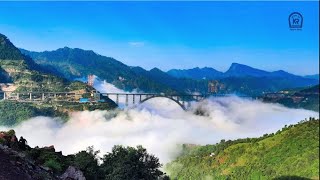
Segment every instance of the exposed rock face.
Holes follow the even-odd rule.
[[[11,130],[7,132],[0,132],[0,180],[57,180],[58,178],[53,175],[51,171],[37,165],[32,161],[28,157],[27,159],[24,150],[31,148],[26,144],[26,139],[20,137],[19,142],[15,134],[14,130]]]
[[[63,180],[86,180],[86,179],[83,174],[82,171],[79,170],[72,166],[69,166],[65,173],[60,177]]]
[[[6,132],[0,132],[0,180],[56,180],[60,179],[65,180],[86,180],[84,174],[78,169],[70,165],[62,176],[58,177],[59,174],[54,172],[51,168],[44,166],[43,162],[39,162],[38,156],[42,156],[39,154],[35,156],[38,157],[33,160],[34,156],[30,155],[30,150],[33,150],[33,155],[39,153],[43,153],[47,155],[55,156],[57,158],[63,156],[61,151],[57,153],[53,145],[41,148],[38,147],[32,148],[27,145],[27,141],[22,137],[18,140],[15,134],[15,130],[10,130]]]
[[[0,179],[7,180],[58,180],[58,178],[53,175],[49,172],[30,161],[25,158],[24,154],[18,152],[12,149],[5,145],[0,145]]]

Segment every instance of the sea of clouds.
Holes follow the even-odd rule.
[[[121,110],[107,111],[101,111],[99,110],[90,112],[86,111],[73,113],[69,121],[63,124],[56,119],[47,117],[38,117],[32,118],[20,124],[14,128],[18,136],[22,136],[26,138],[30,146],[45,146],[54,145],[57,151],[61,151],[65,154],[75,153],[92,145],[103,153],[109,152],[114,145],[136,146],[141,145],[146,148],[151,153],[159,157],[161,162],[165,163],[173,159],[180,151],[178,144],[186,143],[191,144],[213,144],[218,142],[222,139],[235,139],[249,137],[259,137],[266,133],[270,133],[275,132],[280,129],[285,125],[294,124],[306,118],[319,116],[317,112],[299,109],[291,109],[275,104],[268,104],[255,100],[245,99],[234,96],[230,97],[210,98],[201,102],[193,102],[190,111],[183,111],[179,105],[169,99],[161,98],[155,98],[133,108]],[[118,92],[122,91],[112,85],[102,81],[97,87],[100,91],[107,92]],[[194,115],[194,110],[199,109],[205,113],[205,116]],[[0,130],[8,130],[8,127],[0,127]]]

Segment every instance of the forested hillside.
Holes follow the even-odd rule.
[[[71,82],[64,78],[56,76],[52,74],[45,68],[35,63],[31,58],[27,56],[22,54],[19,49],[14,46],[6,36],[0,34],[0,78],[0,83],[5,83],[7,82],[14,83],[14,87],[13,85],[11,89],[17,92],[20,91],[47,91],[56,92],[69,91],[82,89],[86,86],[83,84],[75,83],[80,86],[76,86]]]
[[[14,46],[6,36],[0,34],[0,92],[5,91],[9,91],[5,96],[10,96],[12,91],[14,94],[19,92],[26,92],[22,95],[21,93],[19,97],[25,96],[29,97],[28,92],[75,92],[87,94],[94,90],[94,88],[80,81],[72,81],[65,78],[57,76],[54,69],[48,69],[48,66],[43,66],[36,63],[28,56],[22,54],[19,49]],[[70,111],[77,111],[101,109],[101,110],[112,109],[118,106],[107,97],[101,97],[105,101],[102,103],[81,103],[75,102],[65,97],[62,102],[48,100],[44,101],[24,102],[20,99],[2,100],[4,97],[4,93],[0,93],[0,125],[12,126],[17,124],[32,117],[39,116],[61,117],[63,119],[67,119],[68,113]],[[13,97],[17,97],[17,95],[13,95]]]
[[[184,152],[175,160],[167,165],[166,169],[172,179],[234,179],[238,180],[253,179],[280,179],[301,178],[319,179],[319,119],[310,118],[308,121],[303,121],[295,125],[286,126],[275,133],[265,135],[259,138],[253,138],[241,139],[233,141],[227,141],[223,140],[219,143],[214,145],[196,146],[184,145]]]
[[[50,66],[55,68],[58,73],[63,75],[66,79],[72,80],[75,78],[80,78],[85,77],[89,74],[94,74],[106,81],[113,84],[117,87],[128,91],[132,91],[134,89],[138,89],[147,92],[157,92],[172,93],[177,92],[165,84],[160,83],[155,81],[149,77],[142,74],[137,73],[132,70],[132,68],[112,58],[99,55],[91,51],[84,50],[76,48],[72,49],[73,48],[64,47],[66,48],[61,48],[54,51],[45,51],[40,53],[36,52],[31,52],[21,49],[20,49],[22,53],[29,55],[39,64],[45,66]]]
[[[319,111],[319,85],[318,85],[306,88],[292,89],[288,89],[281,91],[277,93],[266,94],[262,97],[264,102],[270,102],[277,103],[287,106],[285,107],[296,108],[301,108],[316,111],[320,112]]]
[[[311,79],[298,76],[282,71],[269,72],[253,68],[245,65],[234,63],[231,65],[228,71],[224,73],[217,71],[212,68],[196,68],[189,70],[172,70],[167,73],[155,68],[148,71],[140,67],[130,67],[113,58],[100,55],[92,51],[66,47],[52,51],[36,52],[20,49],[22,53],[30,56],[38,63],[44,67],[52,67],[57,75],[62,75],[69,79],[86,77],[89,74],[94,74],[119,88],[130,91],[136,89],[146,92],[181,93],[194,93],[192,92],[208,93],[208,84],[212,79],[219,83],[213,84],[217,88],[215,93],[232,93],[256,96],[260,95],[264,92],[272,92],[287,88],[293,88],[314,85],[319,82],[315,79]]]

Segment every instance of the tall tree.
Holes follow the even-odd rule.
[[[136,148],[132,147],[114,146],[111,153],[106,154],[103,158],[103,162],[101,166],[102,170],[106,176],[105,179],[110,180],[125,180],[136,179],[134,180],[143,179],[147,180],[152,179],[168,179],[168,177],[161,171],[158,169],[162,166],[160,163],[158,158],[153,155],[147,153],[147,150],[141,146],[137,146]]]

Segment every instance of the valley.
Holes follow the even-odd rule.
[[[278,2],[268,1],[220,2],[215,1],[197,2],[101,1],[97,2],[83,1],[36,2],[0,2],[0,180],[297,180],[319,180],[319,127],[319,17],[319,2]]]
[[[258,96],[266,92],[272,92],[279,91],[285,88],[293,88],[310,86],[319,84],[318,80],[313,78],[308,78],[291,74],[283,71],[268,72],[237,63],[233,63],[227,72],[223,73],[217,71],[212,68],[198,68],[187,70],[171,70],[165,73],[156,67],[148,71],[140,67],[134,67],[128,66],[115,59],[97,54],[92,51],[65,47],[52,51],[37,52],[20,49],[22,53],[33,58],[35,62],[43,66],[52,68],[56,75],[61,75],[69,79],[80,78],[85,77],[89,74],[93,73],[100,78],[108,82],[125,91],[140,90],[144,92],[155,93],[190,93],[197,92],[203,94],[208,93],[209,85],[212,80],[216,80],[215,84],[219,83],[224,87],[213,93],[220,93],[224,94],[228,93],[241,94],[253,96]]]
[[[67,121],[69,113],[80,110],[92,110],[99,109],[106,110],[116,108],[117,104],[106,96],[96,95],[105,100],[103,103],[79,103],[81,98],[85,98],[89,97],[95,89],[83,82],[72,80],[76,78],[85,77],[94,71],[101,78],[126,91],[136,90],[148,93],[163,93],[168,95],[179,94],[202,93],[206,96],[210,95],[237,94],[241,96],[251,96],[255,98],[261,96],[263,101],[268,102],[279,103],[289,107],[299,108],[300,107],[317,111],[317,102],[315,98],[319,97],[319,94],[311,95],[309,105],[298,106],[291,102],[281,103],[289,100],[281,99],[275,99],[269,98],[271,93],[264,93],[269,91],[274,92],[281,89],[282,86],[288,88],[313,85],[318,81],[285,73],[272,72],[271,73],[246,66],[234,63],[226,73],[218,73],[220,77],[214,76],[218,72],[213,69],[204,69],[206,73],[201,75],[208,75],[212,74],[211,78],[216,78],[216,80],[208,79],[197,79],[195,75],[204,72],[200,68],[181,72],[191,72],[191,76],[175,76],[173,72],[180,72],[179,70],[173,70],[166,73],[156,68],[149,71],[139,67],[130,67],[112,58],[99,55],[91,51],[86,51],[79,49],[63,48],[56,51],[48,51],[41,53],[33,52],[21,49],[17,49],[5,36],[1,35],[2,40],[1,73],[1,90],[6,93],[0,93],[0,97],[24,102],[23,106],[25,110],[21,111],[21,115],[10,111],[20,107],[19,103],[10,101],[0,102],[3,109],[7,109],[6,113],[1,116],[0,124],[7,125],[14,125],[25,119],[41,115],[61,117]],[[283,83],[287,80],[289,84]],[[269,84],[273,87],[270,90]],[[71,67],[72,63],[72,69],[64,67]]]

